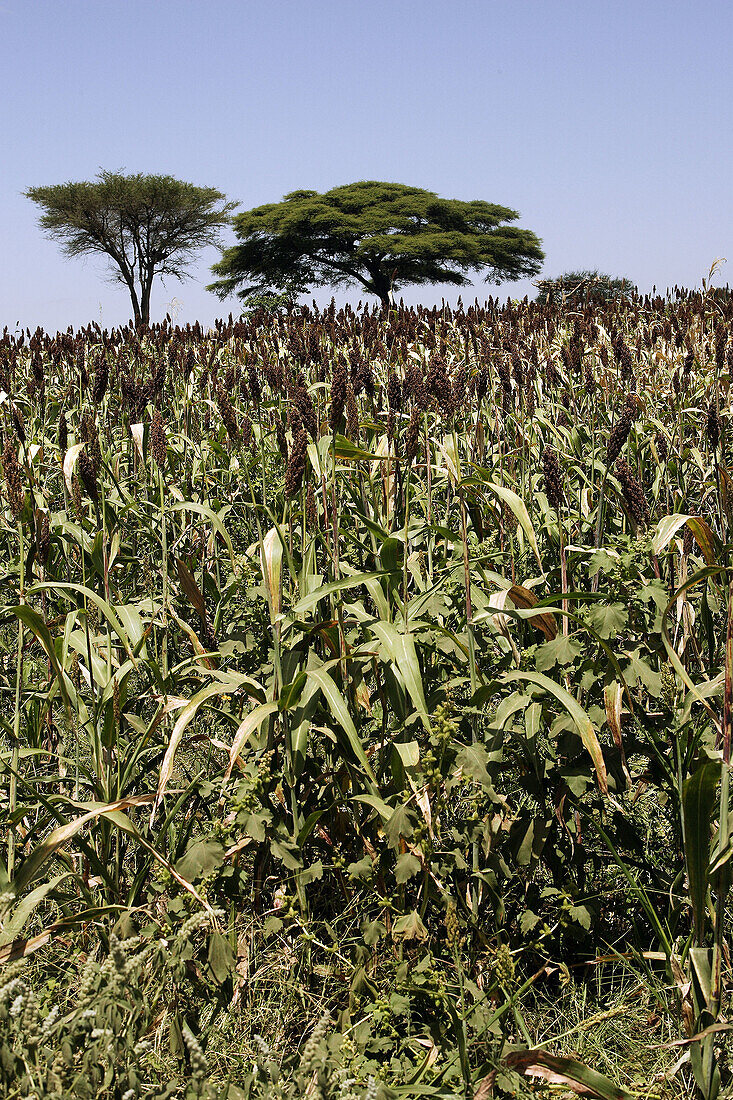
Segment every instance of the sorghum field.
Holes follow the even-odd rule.
[[[0,341],[2,612],[0,619],[0,1076],[3,1097],[137,1097],[320,1098],[588,1096],[605,1099],[731,1096],[727,1022],[731,977],[729,773],[733,662],[733,466],[729,471],[733,295],[712,289],[573,307],[526,302],[455,309],[257,311],[204,332],[198,327],[8,333]]]

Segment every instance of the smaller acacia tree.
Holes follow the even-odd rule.
[[[226,203],[224,195],[216,189],[196,186],[165,175],[124,174],[101,171],[97,180],[31,188],[24,194],[44,210],[39,222],[51,238],[61,241],[66,256],[100,253],[109,257],[116,267],[112,277],[128,287],[136,325],[149,325],[151,290],[156,276],[183,278],[194,254],[203,247],[220,243],[220,230],[230,222],[236,203]]]

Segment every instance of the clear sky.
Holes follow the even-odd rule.
[[[731,254],[717,281],[733,283],[732,3],[725,0],[366,0],[0,0],[0,325],[62,328],[95,319],[108,326],[127,320],[131,311],[125,289],[107,280],[102,260],[66,260],[37,227],[37,208],[21,194],[29,186],[92,178],[100,168],[168,174],[220,189],[246,209],[300,188],[324,189],[361,179],[385,179],[425,187],[447,197],[485,199],[520,211],[520,224],[543,239],[546,276],[585,266],[629,277],[642,288],[698,284],[715,258]],[[153,316],[159,318],[176,298],[179,321],[209,322],[237,304],[220,304],[205,288],[216,252],[202,254],[187,282],[170,281],[153,296]],[[445,287],[407,290],[406,301],[440,302]],[[501,296],[534,293],[530,283],[501,284]],[[478,297],[495,291],[478,282]]]

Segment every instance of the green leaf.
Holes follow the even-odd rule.
[[[622,603],[605,604],[599,603],[590,607],[586,613],[588,621],[601,638],[606,639],[613,637],[625,627],[628,619],[628,610]]]
[[[485,487],[506,503],[513,513],[525,534],[538,562],[540,569],[544,573],[542,562],[539,551],[536,535],[526,506],[521,498],[509,488],[493,483],[487,483]]]
[[[171,1055],[176,1058],[180,1058],[184,1055],[185,1048],[180,1021],[177,1013],[173,1013],[170,1017],[169,1024],[169,1043]]]
[[[405,768],[413,768],[418,767],[420,755],[419,748],[419,742],[413,740],[408,742],[397,742],[394,746],[400,757]]]
[[[300,600],[293,606],[292,611],[293,616],[298,617],[315,606],[323,599],[328,596],[348,589],[365,585],[370,581],[376,580],[388,575],[388,571],[381,570],[377,572],[365,573],[356,573],[333,582],[323,585]]]
[[[216,931],[211,934],[209,942],[208,961],[214,977],[219,984],[223,984],[232,974],[235,968],[236,958],[228,940],[222,933]]]
[[[604,794],[608,793],[607,773],[601,747],[590,717],[573,696],[565,689],[541,673],[521,672],[506,672],[501,678],[505,683],[519,680],[535,684],[554,696],[563,706],[574,720],[577,730],[594,764],[600,789]]]
[[[558,634],[555,638],[540,645],[536,652],[536,666],[539,671],[543,672],[551,668],[556,664],[563,666],[570,664],[580,656],[583,648],[580,642],[569,636]]]
[[[516,854],[516,861],[519,867],[528,867],[539,859],[543,850],[551,827],[550,822],[546,817],[537,816],[532,818],[528,823],[519,843]]]
[[[85,597],[87,601],[94,603],[108,621],[110,626],[120,639],[129,657],[134,660],[132,648],[128,635],[111,605],[91,589],[83,585],[75,583],[44,582],[35,584],[29,591],[29,595],[42,590],[55,590],[67,594],[76,593]]]
[[[384,821],[388,821],[392,817],[394,810],[384,800],[377,796],[371,795],[354,795],[351,801],[362,802],[374,808],[380,815]]]
[[[631,656],[627,666],[624,671],[624,677],[629,687],[635,686],[640,680],[651,696],[658,699],[662,690],[661,679],[659,673],[652,669],[648,662],[640,657],[638,648]]]
[[[572,920],[581,925],[586,931],[591,929],[591,914],[588,908],[582,905],[570,905],[567,910],[568,914]]]
[[[225,856],[225,848],[219,841],[210,839],[196,841],[190,845],[175,865],[176,870],[179,874],[190,882],[202,879],[221,866]]]
[[[710,839],[711,821],[717,785],[720,775],[720,761],[705,760],[682,785],[682,810],[686,865],[697,940],[701,940],[705,923],[710,855]]]
[[[406,852],[401,854],[397,857],[395,869],[395,878],[398,884],[403,884],[411,878],[420,873],[422,866],[419,859],[411,852]]]
[[[70,702],[67,690],[64,674],[57,657],[52,637],[44,620],[35,610],[25,604],[10,607],[6,609],[7,613],[15,615],[23,624],[31,630],[41,643],[56,676],[65,704],[70,707]]]
[[[588,563],[588,574],[590,578],[595,577],[601,570],[607,574],[612,574],[619,567],[620,559],[618,553],[601,548],[594,552],[590,557]]]
[[[171,512],[182,510],[185,512],[194,512],[209,520],[216,531],[221,537],[225,544],[229,553],[232,568],[234,569],[235,565],[235,560],[232,542],[219,516],[209,507],[203,504],[191,501],[177,502],[169,506]]]
[[[299,873],[298,880],[301,885],[306,885],[311,882],[321,880],[323,877],[324,866],[321,860],[316,860],[309,863],[305,869]]]
[[[273,855],[278,859],[282,861],[285,867],[289,870],[298,870],[303,867],[303,860],[299,849],[295,845],[285,842],[280,842],[272,840],[270,844],[270,848]]]
[[[386,933],[387,929],[384,923],[378,920],[365,921],[361,924],[361,929],[364,941],[367,946],[375,946]]]
[[[301,695],[306,682],[306,677],[305,672],[301,671],[291,683],[284,685],[280,693],[278,704],[279,710],[283,712],[287,711],[297,704]]]
[[[335,437],[334,446],[335,457],[342,461],[394,462],[394,458],[389,456],[374,454],[358,447],[346,437],[337,433]]]
[[[56,876],[48,882],[40,885],[33,890],[17,905],[8,919],[3,921],[0,930],[0,944],[7,944],[19,936],[25,924],[33,912],[45,897],[56,888],[59,884],[70,876],[69,871]]]
[[[399,632],[393,624],[385,622],[370,623],[370,628],[383,644],[390,658],[396,665],[415,708],[420,716],[426,729],[430,732],[431,726],[423,689],[423,679],[417,654],[413,635]]]
[[[348,864],[346,869],[349,877],[356,881],[361,881],[367,883],[371,880],[373,873],[373,864],[371,859],[368,855],[359,860]]]
[[[408,838],[412,836],[414,829],[412,811],[408,805],[404,804],[395,809],[389,819],[385,824],[384,831],[385,836],[392,847],[398,847],[400,839],[404,837]]]
[[[306,671],[307,677],[317,683],[327,701],[330,711],[346,735],[348,745],[369,779],[371,784],[376,788],[376,779],[372,770],[344,698],[334,681],[324,667],[316,669],[310,669]]]
[[[524,910],[520,919],[520,929],[523,935],[528,936],[541,921],[541,918],[536,914],[530,910]]]
[[[486,766],[489,759],[489,755],[485,747],[478,742],[461,748],[456,757],[456,765],[461,768],[464,774],[469,776],[487,788],[492,788],[492,782]]]
[[[20,896],[38,874],[43,866],[51,856],[91,822],[101,816],[106,817],[120,825],[116,812],[134,806],[150,804],[155,797],[150,794],[126,797],[109,804],[93,803],[87,811],[79,817],[60,826],[50,832],[33,850],[22,863],[11,884],[11,889],[16,896]]]
[[[173,728],[160,770],[155,804],[151,813],[151,822],[158,806],[166,791],[173,769],[176,754],[185,730],[203,705],[210,699],[219,695],[230,694],[232,684],[220,681],[206,686],[196,693],[193,697],[182,709]]]
[[[239,753],[248,739],[264,722],[269,716],[276,713],[279,708],[276,701],[259,705],[247,714],[239,726],[229,751],[229,761],[225,775],[225,779],[230,776]]]
[[[404,545],[402,541],[393,537],[390,537],[384,541],[380,549],[379,554],[380,561],[389,574],[401,571],[403,565],[404,549]]]

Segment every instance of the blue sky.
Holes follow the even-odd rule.
[[[108,280],[103,260],[66,260],[37,227],[37,210],[21,193],[29,186],[92,178],[100,168],[170,174],[220,189],[246,209],[300,188],[324,189],[363,178],[401,181],[461,199],[479,198],[518,209],[521,224],[542,237],[548,275],[583,266],[627,276],[644,288],[699,284],[714,259],[733,253],[733,146],[731,139],[733,4],[722,2],[518,0],[239,0],[0,0],[0,95],[3,145],[0,178],[0,325],[58,328],[95,319],[108,326],[127,320],[130,310],[125,290]],[[179,321],[209,321],[230,309],[204,290],[216,252],[208,251],[192,266],[192,279],[157,287],[152,307],[156,317],[176,298]],[[404,292],[407,302],[455,300],[456,290],[429,286]],[[533,293],[531,283],[501,284],[500,296]],[[733,283],[730,265],[723,265],[718,281]],[[495,292],[479,281],[475,294]]]

